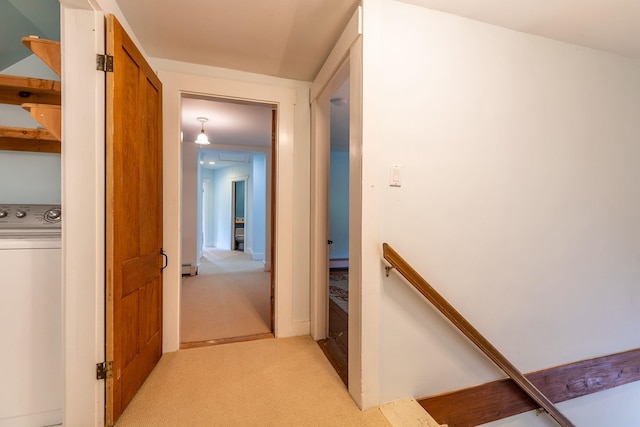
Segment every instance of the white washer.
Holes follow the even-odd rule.
[[[0,362],[3,372],[0,382],[0,427],[34,427],[62,425],[62,300],[61,277],[61,211],[59,206],[43,205],[0,205]]]

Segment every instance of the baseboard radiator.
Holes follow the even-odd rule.
[[[193,276],[197,275],[198,271],[198,269],[197,265],[192,263],[187,263],[189,264],[182,264],[182,268],[181,273],[184,277],[186,275]]]

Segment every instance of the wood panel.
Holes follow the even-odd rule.
[[[163,259],[161,255],[162,235],[162,185],[161,82],[114,17],[110,14],[107,19],[107,54],[114,56],[114,72],[107,72],[106,199],[106,254],[107,284],[106,319],[106,358],[113,361],[113,378],[106,378],[106,424],[112,427],[162,355],[162,281],[161,270]]]
[[[440,424],[447,424],[451,427],[471,427],[487,423],[535,409],[540,407],[510,379],[505,379],[417,400]],[[555,403],[597,392],[640,380],[640,348],[629,351],[581,361],[524,375]]]

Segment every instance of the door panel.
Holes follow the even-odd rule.
[[[114,424],[161,357],[162,347],[162,279],[161,275],[162,213],[162,192],[161,83],[115,18],[110,15],[107,19],[107,54],[114,57],[114,72],[107,73],[107,127],[106,252],[107,289],[106,324],[106,346],[107,360],[113,360],[113,376],[106,381],[106,424],[110,426]]]

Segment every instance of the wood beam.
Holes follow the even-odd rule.
[[[0,150],[37,152],[61,153],[61,143],[49,132],[45,130],[24,128],[8,127],[0,127]]]
[[[46,64],[59,76],[61,77],[61,47],[60,42],[51,40],[41,39],[35,36],[29,36],[22,39],[22,43],[41,59]]]
[[[36,104],[28,103],[21,106],[23,108],[31,113],[32,117],[45,127],[58,141],[62,141],[61,126],[61,107],[58,105]]]
[[[464,389],[423,398],[417,400],[438,423],[447,424],[451,427],[472,427],[540,408],[537,404],[528,396],[510,379],[504,379]],[[582,361],[530,373],[525,375],[533,384],[553,402],[556,403],[601,391],[640,380],[640,348],[628,351]]]
[[[61,82],[59,81],[8,75],[0,75],[0,103],[5,104],[21,105],[25,103],[35,103],[57,105],[61,105]]]

